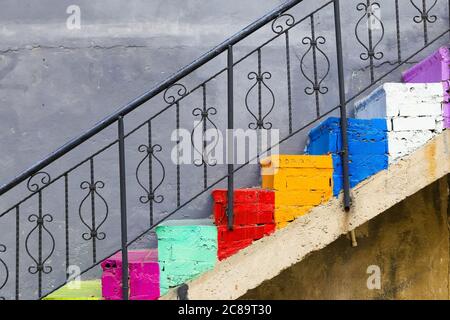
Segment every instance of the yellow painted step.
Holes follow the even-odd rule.
[[[280,205],[276,207],[275,208],[275,212],[277,223],[277,228],[279,229],[285,227],[290,222],[294,220],[298,217],[302,216],[306,214],[313,208],[315,207],[311,206],[296,206]]]
[[[275,190],[275,221],[278,228],[282,228],[292,221],[296,218],[305,214],[313,208],[327,201],[332,197],[333,183],[333,161],[331,155],[318,156],[304,155],[275,155],[261,160],[262,188]]]
[[[58,290],[54,292],[42,300],[102,300],[101,284],[100,280],[88,280],[86,281],[80,281],[78,285],[66,285]]]

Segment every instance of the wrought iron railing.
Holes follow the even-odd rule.
[[[229,163],[222,167],[205,151],[206,131],[244,127],[259,132],[274,128],[286,129],[277,146],[290,141],[318,121],[331,114],[340,113],[343,139],[342,150],[344,185],[344,209],[350,209],[346,124],[347,104],[412,60],[419,53],[438,44],[448,42],[449,22],[449,6],[446,0],[420,1],[356,1],[356,8],[338,0],[324,1],[308,14],[297,18],[294,12],[304,0],[293,0],[285,3],[247,27],[152,89],[100,122],[0,188],[3,209],[0,214],[2,233],[0,237],[0,299],[21,299],[42,298],[71,280],[71,265],[84,265],[79,271],[84,274],[96,267],[105,258],[120,250],[126,259],[128,248],[165,220],[191,205],[213,188],[226,183],[231,204],[238,171],[245,169],[254,158],[237,165]],[[183,179],[183,164],[166,161],[171,147],[175,147],[178,160],[181,137],[177,134],[175,141],[165,141],[161,132],[185,127],[194,119],[199,120],[191,128],[191,137],[199,131],[202,138],[202,145],[191,144],[198,158],[188,169],[188,177]],[[103,147],[55,174],[51,174],[52,166],[86,145],[91,148],[93,139],[111,132],[112,125],[117,125],[117,131]],[[423,26],[423,44],[413,49],[411,43],[405,50],[402,16],[416,9],[415,15],[407,17],[407,21]],[[345,72],[345,62],[356,56],[364,67],[357,89],[351,92]],[[126,132],[124,121],[147,102],[164,103],[164,107],[155,113],[143,108],[146,119]],[[132,200],[137,212],[143,208],[148,212],[148,223],[129,239],[127,224],[140,217],[126,215]],[[183,84],[196,71],[213,62],[220,65],[225,52],[227,64],[190,88]],[[236,58],[239,45],[258,32],[266,32],[267,38],[258,46]],[[264,53],[271,45],[282,52],[271,66],[275,71],[270,71]],[[355,34],[354,44],[346,54],[341,33],[343,28],[346,35]],[[117,235],[121,241],[99,251],[99,245]],[[197,167],[201,172],[201,186],[193,185],[192,176]],[[109,162],[118,165],[104,169],[101,158],[110,155]],[[360,14],[356,23],[347,21],[353,11]],[[127,259],[123,260],[123,280],[128,278]],[[121,226],[107,235],[106,224]],[[381,18],[377,12],[382,9],[394,16]],[[233,213],[230,205],[227,212],[231,229]],[[125,189],[132,189],[137,196],[131,200]],[[332,22],[320,20],[322,14],[334,18]],[[272,145],[266,150],[259,150],[257,157],[276,146]],[[126,280],[122,296],[128,297]],[[396,52],[391,60],[385,56],[392,51]],[[415,37],[413,45],[417,45],[417,32],[411,29]],[[129,159],[134,166],[130,177]],[[211,94],[221,95],[226,92],[222,100]],[[393,31],[393,37],[388,39],[389,30]],[[345,7],[346,13],[341,16],[340,10]],[[439,7],[440,15],[432,13]],[[331,23],[326,30],[320,26]],[[382,45],[393,50],[383,51]],[[442,19],[441,25],[430,31]],[[292,41],[302,44],[299,48]],[[389,29],[385,23],[393,23]],[[137,141],[136,148],[129,149]],[[334,104],[333,96],[339,97]]]

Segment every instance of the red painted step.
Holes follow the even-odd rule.
[[[257,189],[238,189],[234,191],[234,219],[233,226],[246,225],[270,224],[275,222],[273,216],[275,200],[275,196],[273,190]],[[227,204],[227,191],[222,189],[218,190],[214,190],[212,194],[214,201],[214,218],[216,226],[227,225],[227,216],[226,212]]]
[[[227,227],[228,223],[226,211],[227,211],[227,190],[215,190],[212,194],[214,201],[214,217],[215,223],[218,227],[218,259],[222,260],[234,254],[240,250],[248,246],[254,241],[259,239],[274,232],[275,230],[274,212],[275,200],[274,192],[270,190],[260,189],[238,189],[234,191],[234,209],[233,230],[229,231]]]

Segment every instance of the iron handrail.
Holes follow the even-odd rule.
[[[56,160],[60,158],[106,128],[148,101],[173,85],[186,76],[204,65],[224,52],[229,48],[252,34],[280,15],[304,0],[289,0],[255,21],[203,55],[165,80],[156,85],[155,87],[132,101],[97,123],[89,130],[65,144],[34,165],[21,173],[10,181],[0,187],[0,196],[4,194],[19,184],[35,174]]]

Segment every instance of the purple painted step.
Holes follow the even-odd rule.
[[[128,252],[129,264],[129,274],[130,300],[155,300],[160,297],[160,275],[157,250],[153,249],[150,250],[133,250]],[[122,300],[122,258],[120,252],[103,261],[101,265],[103,270],[102,279],[102,295],[105,300]]]
[[[446,128],[450,128],[450,52],[448,47],[442,47],[441,48],[418,64],[403,73],[403,81],[407,83],[434,83],[441,82],[443,85],[443,108],[444,124]]]

